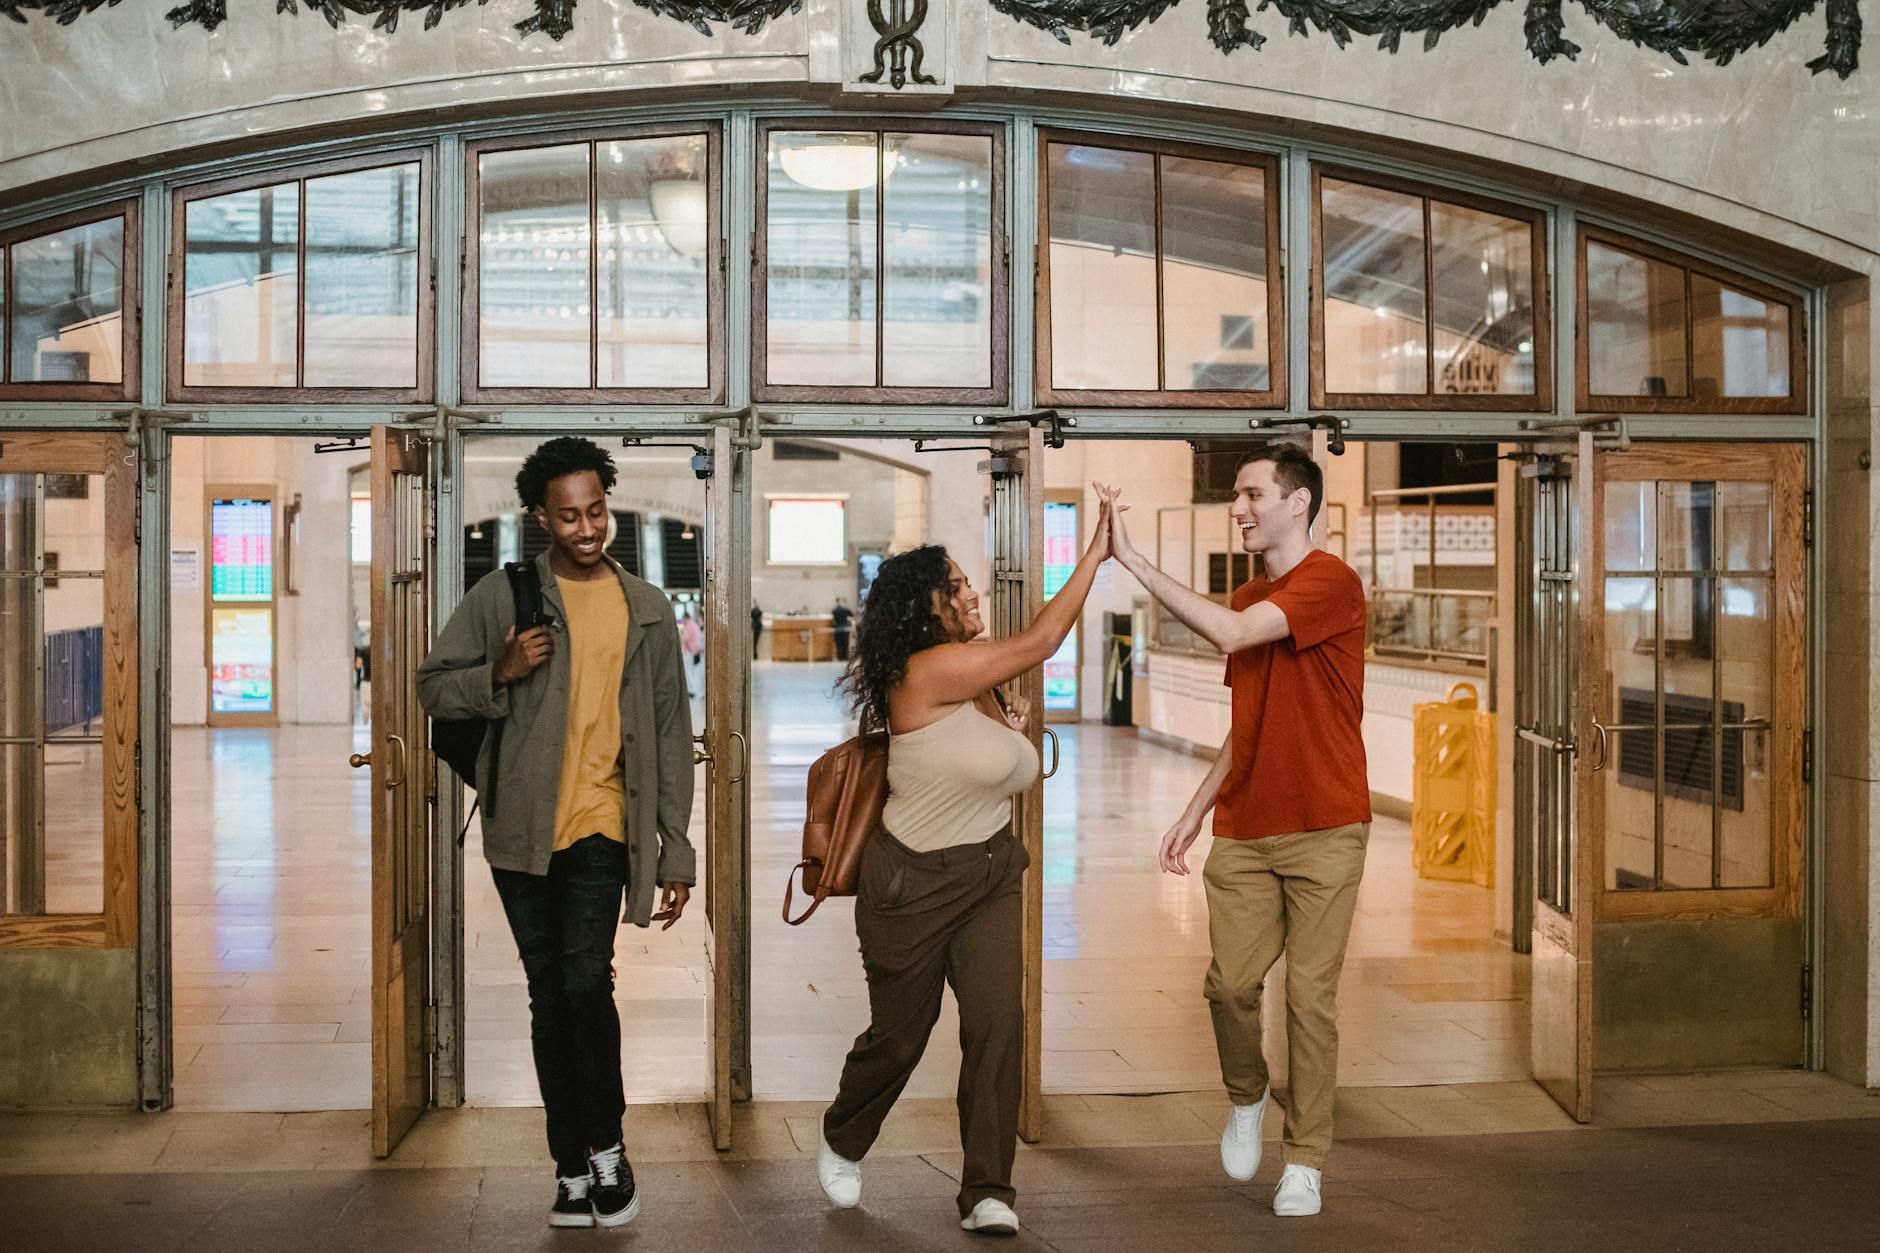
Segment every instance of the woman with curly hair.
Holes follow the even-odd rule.
[[[844,686],[863,722],[889,730],[888,796],[882,823],[865,850],[857,887],[856,926],[868,984],[871,1020],[846,1059],[838,1094],[823,1120],[818,1181],[833,1204],[852,1208],[861,1198],[860,1164],[919,1061],[940,1011],[943,983],[952,986],[959,1008],[962,1054],[958,1105],[964,1161],[958,1204],[964,1230],[998,1234],[1017,1232],[1011,1176],[1016,1144],[1023,1031],[1020,880],[1030,857],[1011,829],[1011,798],[1037,779],[1039,760],[1025,729],[1030,710],[1006,706],[997,688],[1051,658],[1076,623],[1100,563],[1111,554],[1107,504],[1071,578],[1025,631],[1011,637],[984,642],[978,595],[943,547],[927,545],[884,560],[869,592]]]

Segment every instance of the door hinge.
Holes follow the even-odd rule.
[[[1802,540],[1804,547],[1813,547],[1815,539],[1815,493],[1813,489],[1805,489],[1802,495]]]
[[[1811,965],[1804,963],[1800,971],[1800,1017],[1805,1021],[1810,1019],[1812,1015],[1812,970]]]
[[[1814,773],[1814,732],[1811,727],[1803,731],[1802,762],[1802,782],[1807,783],[1812,782]]]
[[[435,1055],[438,1051],[437,1006],[434,1001],[427,1001],[423,1013],[423,1052],[428,1055]]]

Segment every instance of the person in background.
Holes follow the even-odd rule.
[[[630,574],[604,552],[616,469],[606,451],[584,438],[558,438],[541,445],[524,461],[515,483],[522,506],[549,535],[549,548],[535,559],[542,624],[518,631],[510,578],[500,569],[478,581],[444,627],[417,675],[418,698],[431,718],[501,721],[503,736],[486,735],[478,767],[484,850],[528,980],[533,1052],[558,1187],[547,1220],[555,1227],[618,1226],[631,1220],[640,1208],[634,1177],[624,1151],[621,1040],[611,959],[624,894],[626,922],[672,926],[682,915],[695,879],[695,853],[688,839],[693,789],[692,732],[680,643],[670,601],[660,589]],[[663,897],[653,913],[655,884]]]
[[[1205,983],[1230,1110],[1221,1142],[1222,1168],[1234,1180],[1252,1179],[1261,1160],[1261,1124],[1271,1092],[1261,1041],[1261,994],[1268,971],[1285,954],[1289,1090],[1284,1105],[1284,1162],[1272,1207],[1278,1216],[1320,1213],[1323,1166],[1331,1146],[1337,1063],[1336,995],[1364,866],[1372,814],[1362,727],[1367,605],[1360,579],[1341,559],[1312,545],[1309,529],[1323,502],[1323,473],[1310,456],[1294,445],[1273,444],[1248,455],[1238,469],[1230,512],[1245,552],[1263,556],[1264,573],[1235,590],[1229,608],[1164,574],[1130,544],[1113,488],[1098,485],[1099,500],[1111,513],[1115,557],[1169,612],[1226,654],[1232,714],[1227,741],[1183,814],[1161,839],[1158,856],[1164,872],[1187,875],[1186,854],[1212,807],[1214,840],[1204,870],[1212,961]]]
[[[985,629],[977,594],[943,548],[929,544],[882,562],[843,684],[864,724],[889,730],[888,788],[882,827],[866,844],[858,879],[855,918],[869,994],[870,1022],[846,1058],[836,1099],[823,1116],[817,1178],[835,1205],[852,1208],[861,1199],[861,1164],[921,1057],[941,1008],[943,985],[951,985],[959,1008],[962,1057],[957,1100],[964,1160],[957,1200],[962,1229],[1015,1235],[1013,1168],[1020,1097],[1023,1034],[1020,884],[1030,856],[1012,830],[1012,797],[1038,778],[1039,757],[1026,731],[1029,708],[1006,708],[997,689],[1050,658],[1073,628],[1110,544],[1107,507],[1069,580],[1026,630],[1012,637],[978,642]]]
[[[679,625],[680,647],[689,663],[686,674],[688,695],[693,696],[697,694],[692,672],[702,666],[703,634],[701,626],[689,608],[684,612]]]
[[[835,654],[838,661],[848,661],[851,630],[854,613],[847,605],[844,598],[838,597],[832,612],[832,618]]]

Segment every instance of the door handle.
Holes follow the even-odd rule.
[[[702,734],[693,737],[694,747],[693,758],[694,764],[710,764],[715,765],[715,758],[706,743],[706,736]]]
[[[740,750],[738,772],[727,781],[732,784],[742,783],[747,778],[750,762],[750,753],[748,741],[741,732],[734,730],[729,733],[732,740],[738,745]]]
[[[1058,738],[1055,733],[1048,725],[1042,728],[1043,736],[1048,737],[1051,747],[1051,761],[1050,768],[1042,774],[1044,779],[1048,779],[1054,776],[1060,764],[1060,746]]]
[[[351,754],[348,759],[351,768],[357,769],[370,767],[372,759],[372,752]]]
[[[1577,744],[1570,740],[1562,740],[1546,735],[1524,726],[1517,726],[1517,735],[1521,739],[1534,744],[1543,749],[1559,754],[1575,754],[1578,750]]]
[[[386,739],[390,742],[397,745],[398,753],[394,759],[399,767],[398,778],[386,780],[385,789],[389,791],[402,786],[406,780],[408,761],[408,752],[405,742],[401,737],[394,734],[388,734]]]
[[[1590,772],[1594,773],[1601,772],[1607,763],[1608,731],[1607,726],[1595,720],[1591,724],[1594,734],[1595,759],[1590,767]]]

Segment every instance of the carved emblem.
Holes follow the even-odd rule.
[[[884,13],[883,0],[867,0],[867,10],[871,24],[878,36],[873,49],[874,69],[859,76],[859,82],[879,83],[886,72],[893,89],[902,89],[910,79],[917,84],[935,84],[936,78],[921,72],[924,50],[917,34],[928,14],[929,0],[887,0]]]

